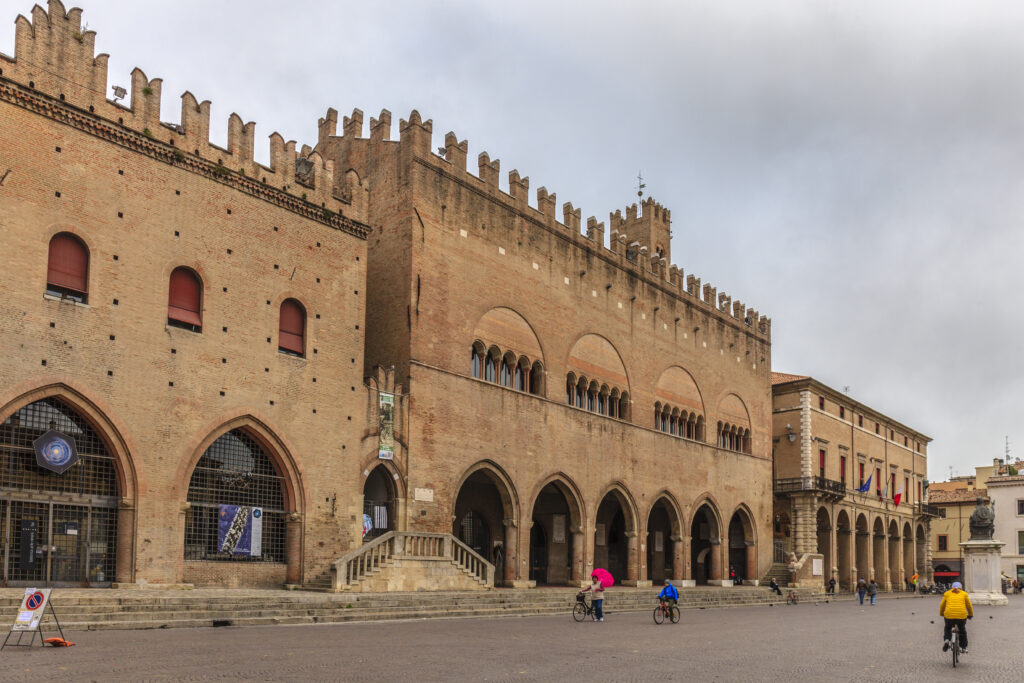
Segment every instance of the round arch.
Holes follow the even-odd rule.
[[[474,339],[485,340],[492,345],[496,345],[506,351],[514,351],[517,356],[525,355],[532,361],[538,360],[545,364],[545,356],[541,342],[534,328],[523,315],[512,307],[504,306],[497,306],[490,309],[480,316],[473,328],[472,335]]]
[[[567,372],[599,378],[600,380],[618,388],[621,393],[632,393],[629,375],[622,357],[614,344],[601,334],[587,333],[580,336],[571,347],[566,362]]]

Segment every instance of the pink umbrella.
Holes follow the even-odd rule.
[[[601,583],[603,588],[609,588],[614,585],[614,579],[610,572],[602,568],[595,568],[592,573],[592,578],[596,577]]]

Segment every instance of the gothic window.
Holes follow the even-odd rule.
[[[185,560],[285,562],[285,531],[286,517],[284,481],[259,443],[243,430],[236,429],[224,434],[214,441],[199,460],[191,477],[187,497],[189,504],[185,521]],[[222,518],[227,526],[226,534],[220,532]],[[260,533],[254,533],[258,525]]]

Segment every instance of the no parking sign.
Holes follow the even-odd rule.
[[[12,629],[12,631],[37,631],[50,596],[51,589],[47,588],[43,589],[27,588]]]

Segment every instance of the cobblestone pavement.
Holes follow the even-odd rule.
[[[956,671],[941,650],[941,620],[937,615],[938,597],[881,601],[874,607],[848,602],[709,610],[684,610],[679,625],[654,625],[650,613],[615,613],[613,595],[609,596],[606,622],[573,623],[570,615],[487,619],[446,619],[325,625],[69,633],[78,646],[65,649],[9,649],[0,654],[0,681],[67,680],[71,681],[268,680],[280,681],[359,680],[616,681],[662,680],[743,681],[1020,681],[1024,667],[1024,597],[1012,596],[1008,607],[978,606],[969,627],[971,650]]]

